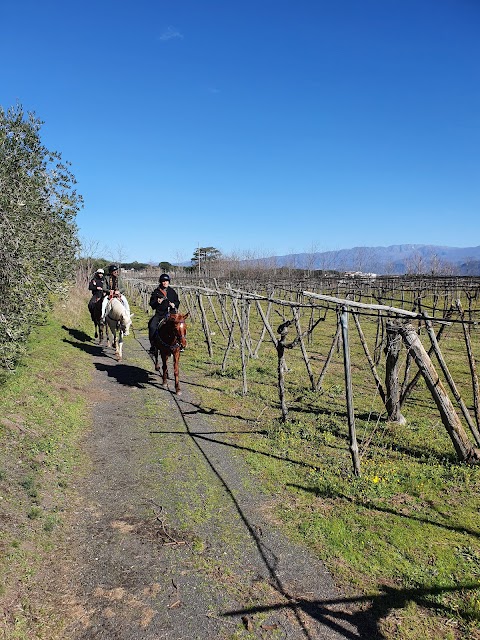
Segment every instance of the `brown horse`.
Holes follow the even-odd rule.
[[[187,328],[185,323],[188,313],[184,315],[176,313],[169,316],[164,323],[160,326],[155,334],[153,342],[154,350],[155,370],[159,372],[160,368],[158,360],[158,354],[160,351],[163,367],[163,379],[162,383],[165,388],[168,388],[168,383],[167,360],[172,354],[173,360],[175,387],[175,394],[181,395],[179,384],[179,363],[180,353],[186,346],[186,340]]]

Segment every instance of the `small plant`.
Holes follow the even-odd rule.
[[[52,532],[54,528],[57,523],[56,518],[54,515],[50,515],[46,517],[43,528],[46,532]]]
[[[27,516],[29,519],[33,520],[39,518],[42,512],[42,509],[36,506],[32,506],[30,510],[28,511]]]

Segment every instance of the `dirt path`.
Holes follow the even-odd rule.
[[[93,428],[83,441],[88,471],[75,488],[74,514],[63,552],[64,562],[55,569],[55,581],[62,590],[62,606],[72,620],[63,637],[70,639],[175,640],[244,638],[337,639],[372,638],[355,613],[347,609],[323,565],[304,548],[292,543],[266,521],[263,512],[268,498],[253,487],[243,462],[230,438],[209,421],[194,397],[195,382],[181,375],[183,394],[180,399],[160,387],[160,381],[145,350],[145,340],[138,336],[125,342],[123,364],[115,363],[112,350],[90,346],[95,373]]]

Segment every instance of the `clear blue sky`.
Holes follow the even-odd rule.
[[[59,151],[70,162],[86,204],[77,220],[83,241],[97,244],[107,258],[156,262],[188,260],[197,246],[214,246],[227,254],[283,255],[294,252],[409,243],[472,246],[480,245],[480,0],[156,0],[116,1],[2,0],[0,8],[0,104],[6,108],[18,102],[44,120],[43,139],[48,147]]]

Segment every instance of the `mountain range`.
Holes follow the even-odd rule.
[[[401,244],[384,247],[356,247],[334,251],[292,254],[257,260],[256,262],[274,263],[277,267],[286,266],[319,270],[357,271],[365,273],[375,273],[379,275],[392,274],[423,274],[430,273],[438,275],[480,275],[480,246],[460,248],[434,245],[412,244]]]

